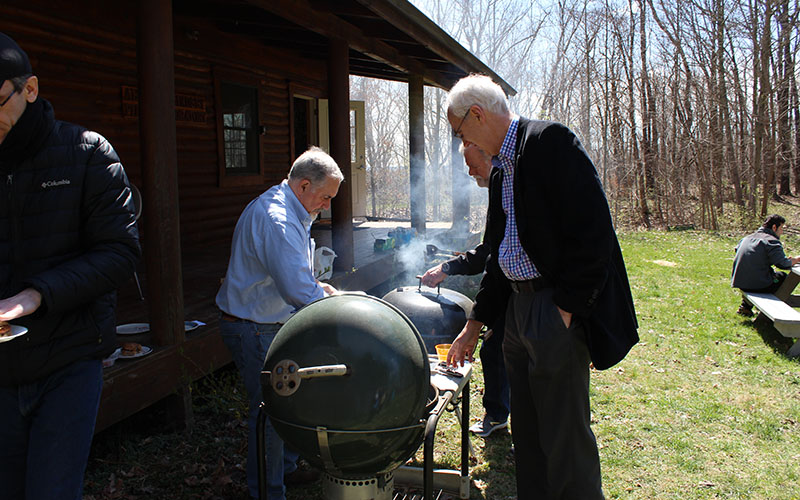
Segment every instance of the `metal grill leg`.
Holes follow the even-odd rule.
[[[259,411],[257,419],[257,453],[258,475],[258,480],[259,500],[267,500],[267,485],[266,464],[265,451],[266,453],[265,436],[265,431],[267,414],[264,410],[263,402],[259,407]]]

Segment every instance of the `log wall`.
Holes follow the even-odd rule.
[[[181,242],[185,253],[196,247],[229,242],[238,216],[248,202],[269,187],[284,178],[293,159],[290,150],[290,84],[316,89],[324,96],[328,87],[325,54],[321,60],[305,60],[288,50],[267,47],[254,38],[219,31],[212,20],[176,16],[174,20],[175,78],[176,106],[181,108],[181,96],[192,106],[181,109],[176,126]],[[138,117],[131,116],[131,92],[137,90],[136,7],[134,2],[79,1],[75,2],[33,0],[22,2],[14,0],[0,3],[0,30],[15,39],[29,55],[35,74],[40,78],[40,94],[53,104],[58,119],[77,123],[103,134],[116,149],[132,182],[141,186]],[[264,173],[259,184],[231,187],[220,187],[217,120],[215,110],[214,71],[234,71],[248,74],[259,82],[260,121],[266,130],[259,143]],[[195,109],[200,101],[205,111]]]

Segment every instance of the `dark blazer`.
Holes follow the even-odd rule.
[[[514,187],[515,214],[521,244],[539,272],[554,286],[554,301],[562,309],[571,313],[584,324],[593,365],[598,369],[606,369],[619,362],[638,340],[636,316],[625,267],[602,185],[593,164],[575,135],[566,127],[558,123],[520,118],[517,141]],[[492,250],[471,317],[491,325],[498,314],[503,314],[511,288],[497,262],[498,248],[504,236],[506,218],[502,206],[502,170],[495,169],[491,178],[486,240]]]

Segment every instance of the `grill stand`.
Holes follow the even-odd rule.
[[[401,466],[386,478],[388,484],[393,474],[396,483],[411,486],[423,486],[423,500],[435,500],[441,497],[440,493],[434,496],[434,489],[457,493],[459,499],[470,499],[469,459],[471,444],[469,440],[469,381],[472,371],[471,364],[467,363],[457,370],[462,376],[458,377],[439,372],[436,368],[436,355],[431,356],[431,383],[439,389],[439,400],[427,419],[424,438],[423,459],[423,467]],[[461,470],[433,470],[433,448],[436,428],[440,418],[451,403],[461,426]],[[267,493],[265,447],[264,438],[267,414],[262,403],[260,407],[257,422],[257,444],[259,500],[267,500]],[[341,481],[326,474],[328,481]],[[459,397],[461,405],[460,416],[458,410]]]
[[[265,459],[266,448],[266,444],[264,439],[267,415],[263,401],[260,405],[257,420],[257,452],[258,474],[258,480],[259,500],[267,500],[266,457]]]
[[[422,486],[423,492],[423,500],[435,500],[442,495],[434,495],[434,491],[444,491],[458,495],[458,499],[470,499],[469,459],[471,446],[469,438],[469,381],[472,371],[471,364],[467,363],[457,370],[462,376],[456,377],[441,373],[436,370],[436,355],[431,357],[431,383],[440,390],[439,401],[429,415],[426,426],[423,454],[423,467],[400,466],[394,473],[396,485]],[[433,450],[436,427],[444,411],[452,404],[461,427],[461,470],[433,470]],[[460,400],[461,408],[460,413],[458,405]]]

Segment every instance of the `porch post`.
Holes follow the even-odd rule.
[[[185,340],[177,171],[173,30],[171,1],[143,0],[138,3],[138,24],[137,47],[139,90],[139,116],[143,205],[143,251],[146,267],[148,308],[153,343],[160,346],[179,344]]]
[[[459,233],[466,233],[469,228],[470,202],[470,197],[464,194],[470,192],[467,190],[463,193],[456,193],[457,187],[464,186],[468,186],[470,182],[464,168],[464,161],[463,156],[459,151],[459,147],[461,140],[456,137],[452,137],[451,144],[451,175],[453,190],[452,200],[453,204],[453,221],[452,228]]]
[[[344,176],[337,195],[332,202],[332,244],[337,256],[334,262],[334,271],[350,271],[354,266],[353,228],[352,221],[352,180],[350,158],[350,118],[349,77],[349,46],[345,40],[332,37],[329,41],[328,66],[329,127],[330,153],[339,166]]]
[[[410,200],[411,226],[417,230],[420,234],[424,234],[426,230],[426,197],[424,149],[424,95],[423,78],[419,75],[409,75],[408,89],[409,93],[409,132],[410,174]]]

